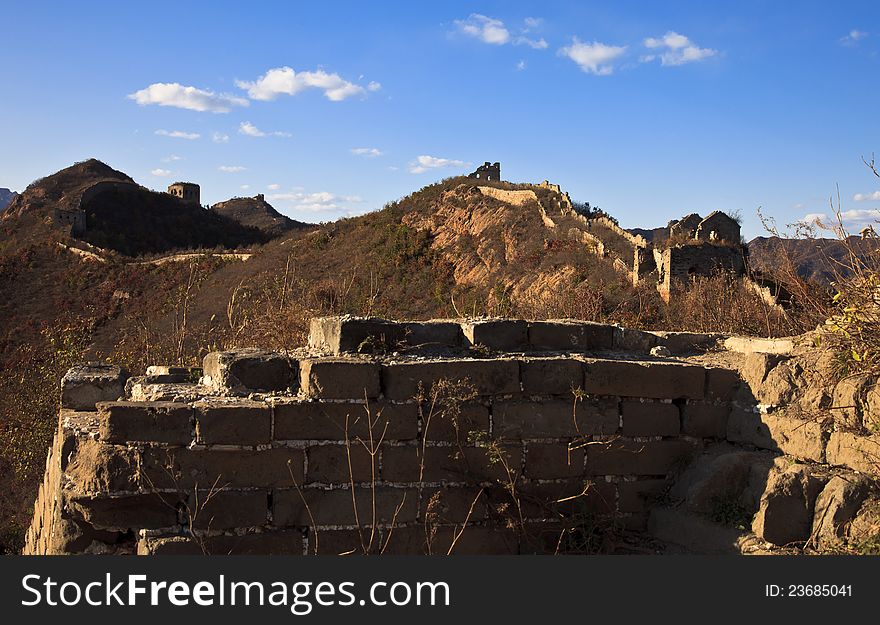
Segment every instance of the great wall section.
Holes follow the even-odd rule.
[[[588,322],[493,320],[402,322],[346,317],[314,318],[307,347],[284,354],[248,349],[207,354],[201,370],[156,366],[136,378],[111,365],[85,365],[72,369],[63,381],[59,421],[26,542],[26,554],[310,554],[371,553],[402,554],[499,554],[591,552],[607,548],[602,537],[624,535],[637,538],[616,552],[646,552],[639,541],[668,553],[762,553],[853,540],[880,520],[876,487],[880,437],[784,410],[795,402],[789,378],[799,365],[798,339],[765,340],[684,333],[653,333]],[[832,398],[842,406],[861,396],[869,404],[873,387],[848,385]],[[826,397],[803,400],[827,407]]]

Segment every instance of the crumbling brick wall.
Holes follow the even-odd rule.
[[[659,335],[592,323],[503,321],[393,323],[380,320],[329,318],[313,320],[309,347],[289,355],[248,350],[210,354],[197,384],[191,371],[155,368],[121,386],[126,374],[114,368],[84,369],[67,379],[59,426],[27,540],[26,553],[361,553],[553,553],[562,536],[608,520],[633,529],[644,527],[652,500],[667,487],[669,476],[708,441],[725,438],[739,377],[728,370],[649,359],[645,351],[661,343],[679,348],[697,335]]]

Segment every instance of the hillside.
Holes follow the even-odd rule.
[[[18,194],[14,192],[7,188],[0,188],[0,214],[4,211],[7,206]]]
[[[755,271],[768,273],[780,268],[784,265],[791,263],[798,275],[805,280],[825,285],[833,281],[838,274],[845,277],[848,273],[846,269],[846,260],[852,254],[865,260],[877,249],[878,243],[876,239],[863,239],[852,235],[844,242],[837,239],[818,238],[814,239],[784,239],[777,237],[758,237],[749,242],[750,264]]]
[[[270,204],[265,199],[263,195],[258,195],[254,197],[238,197],[214,204],[211,209],[214,213],[247,227],[256,229],[273,237],[279,236],[291,230],[311,227],[311,225],[293,220],[281,214]]]

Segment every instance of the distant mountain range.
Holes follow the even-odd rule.
[[[2,212],[15,198],[18,194],[14,192],[7,188],[0,188],[0,212]]]

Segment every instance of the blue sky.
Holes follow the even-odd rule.
[[[179,178],[201,183],[203,203],[262,192],[280,211],[303,221],[324,221],[370,211],[444,176],[466,173],[485,160],[501,161],[504,180],[558,182],[577,200],[601,206],[627,227],[654,227],[687,213],[740,210],[748,237],[761,234],[756,207],[783,223],[828,211],[828,200],[839,191],[852,225],[872,219],[880,204],[880,183],[860,161],[880,149],[880,2],[490,2],[97,2],[0,2],[5,35],[0,64],[0,185],[20,190],[32,180],[79,160],[95,156],[156,190]]]

